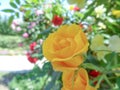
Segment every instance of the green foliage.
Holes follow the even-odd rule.
[[[53,88],[61,88],[59,87],[61,83],[58,81],[57,81],[60,77],[60,73],[56,72],[55,72],[49,68],[51,67],[51,65],[47,65],[51,63],[46,63],[45,65],[46,66],[41,69],[36,65],[33,69],[33,70],[26,73],[24,72],[25,73],[20,73],[15,76],[14,76],[13,80],[9,83],[10,90],[13,90],[17,88],[20,90],[24,90],[24,88],[27,90],[48,90],[49,87],[49,90],[56,90]],[[52,81],[51,79],[52,77]]]
[[[18,43],[22,41],[22,38],[19,36],[15,36],[5,35],[1,35],[0,33],[0,47],[2,48],[6,48],[13,49],[18,47]]]
[[[5,19],[2,19],[0,16],[0,34],[11,35],[15,35],[15,33],[10,27],[5,16]],[[11,21],[12,23],[13,17],[8,18],[10,19],[10,23]]]
[[[1,11],[9,13],[14,13],[15,11],[11,9],[4,9]]]
[[[10,2],[10,4],[13,8],[17,8],[17,6],[14,2]]]
[[[15,1],[19,6],[20,4],[20,0],[15,0]]]
[[[10,16],[9,20],[8,21],[9,26],[12,22],[14,18],[14,16]]]

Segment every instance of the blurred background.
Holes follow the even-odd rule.
[[[87,61],[97,66],[101,66],[104,68],[110,62],[107,68],[110,68],[111,72],[113,67],[117,67],[116,64],[112,67],[112,64],[108,57],[104,57],[109,53],[106,52],[110,47],[110,51],[120,52],[120,37],[120,0],[80,0],[81,2],[78,0],[21,0],[0,0],[0,90],[60,90],[62,86],[61,72],[55,72],[52,68],[51,64],[45,59],[42,53],[42,44],[48,35],[58,29],[60,25],[75,23],[79,25],[86,34],[90,42],[90,45],[88,54]],[[115,83],[115,90],[119,90],[120,84],[120,78],[118,79],[113,73],[108,76],[115,76],[115,78],[109,80],[114,84]],[[100,88],[100,90],[111,90],[108,80],[107,81],[108,83],[105,82]],[[103,52],[96,52],[96,48],[102,50],[106,50]],[[120,57],[112,61],[118,60],[116,62],[120,61]],[[100,35],[93,40],[94,37],[99,34]],[[119,56],[118,52],[114,54]],[[93,83],[94,80],[92,78],[91,81]],[[114,55],[113,53],[108,56]],[[115,37],[111,36],[115,35]]]

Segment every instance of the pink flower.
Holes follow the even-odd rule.
[[[36,22],[31,22],[31,26],[34,27],[36,26]]]
[[[27,33],[23,33],[23,35],[21,35],[25,38],[28,38],[29,36],[29,34]]]
[[[12,25],[13,23],[16,27],[17,26],[19,25],[19,21],[15,19],[14,21],[13,19]]]
[[[18,32],[22,30],[21,27],[18,26],[16,29],[17,32],[18,30]]]
[[[31,22],[29,26],[28,25],[28,29],[31,29],[36,26],[36,22]]]
[[[41,10],[37,10],[36,9],[35,14],[38,16],[42,14],[43,14],[45,13]]]

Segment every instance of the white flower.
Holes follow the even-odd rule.
[[[101,22],[98,23],[99,29],[106,29],[106,25]]]
[[[102,16],[105,11],[106,13],[106,7],[105,9],[103,4],[95,8],[96,17],[98,18],[98,17]]]

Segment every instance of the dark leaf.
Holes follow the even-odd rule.
[[[14,16],[10,16],[9,20],[8,21],[8,22],[10,26],[14,18]]]
[[[11,7],[16,8],[17,8],[17,6],[14,2],[10,2]]]
[[[20,0],[15,0],[18,5],[20,5]]]
[[[19,12],[16,12],[15,14],[17,17],[18,19],[19,17]]]
[[[10,13],[16,12],[14,10],[10,9],[4,9],[1,11],[5,12]]]
[[[120,89],[120,77],[118,78],[117,79],[117,84]]]

